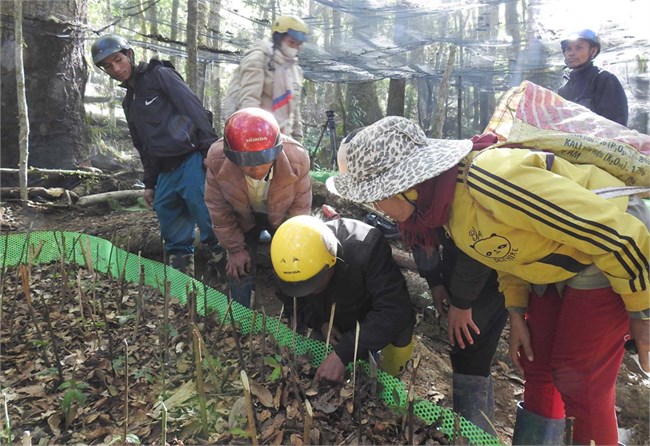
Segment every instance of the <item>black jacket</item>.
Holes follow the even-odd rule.
[[[437,234],[441,247],[439,251],[435,251],[429,257],[422,248],[418,247],[413,248],[413,254],[420,276],[426,279],[430,288],[442,284],[448,291],[451,304],[460,309],[468,309],[472,307],[474,301],[484,294],[498,294],[498,282],[496,272],[488,267],[470,257],[459,249],[447,235],[444,228],[436,228]]]
[[[561,97],[584,106],[597,114],[627,127],[628,115],[628,106],[625,92],[621,84],[615,75],[594,65],[591,62],[584,67],[568,71],[564,76],[564,84],[559,88],[558,93]]]
[[[188,155],[196,151],[206,152],[217,137],[207,112],[197,97],[174,69],[166,66],[159,60],[153,59],[148,63],[140,63],[136,70],[133,86],[122,84],[128,89],[122,104],[133,142],[140,155],[145,170],[144,183],[147,188],[154,188],[159,172],[169,171],[179,166]]]
[[[332,303],[337,302],[334,324],[343,334],[343,339],[333,349],[345,365],[353,360],[356,322],[360,322],[360,334],[358,356],[361,360],[367,352],[375,352],[383,348],[414,324],[414,312],[404,277],[392,256],[390,245],[378,229],[357,220],[342,218],[325,223],[333,230],[340,244],[333,276],[324,292],[304,297],[306,319],[309,326],[318,331],[324,323],[328,322]]]

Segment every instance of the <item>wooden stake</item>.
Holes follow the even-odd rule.
[[[262,330],[261,332],[262,336],[261,351],[261,358],[265,358],[266,340],[267,318],[266,313],[264,308],[262,308]],[[260,370],[260,379],[262,383],[265,381],[265,373],[264,362],[261,363]]]
[[[238,354],[239,360],[239,365],[241,371],[245,370],[245,361],[244,356],[239,337],[239,334],[236,327],[234,317],[232,313],[232,307],[229,307],[231,323],[233,331],[233,336],[235,340],[235,343]]]
[[[305,399],[304,404],[305,410],[304,421],[303,442],[304,446],[310,446],[310,436],[311,430],[313,423],[313,410],[311,405],[309,401]]]
[[[257,311],[253,309],[253,313],[251,321],[251,326],[249,336],[249,358],[251,363],[253,362],[254,356],[254,335],[257,316]]]
[[[202,428],[202,434],[207,440],[208,436],[208,429],[207,408],[202,363],[202,347],[201,338],[197,328],[193,322],[192,325],[193,345],[195,364],[195,369],[197,389],[200,407],[200,413]]]
[[[374,355],[370,354],[369,357],[369,369],[370,389],[370,393],[372,397],[376,397],[377,391],[377,374],[378,366],[376,361]]]
[[[336,308],[336,302],[334,302],[331,308],[329,322],[326,340],[324,356],[325,358],[329,354],[329,350],[330,338],[334,321],[335,314]]]
[[[255,446],[259,445],[257,437],[256,424],[254,412],[249,381],[245,370],[241,370],[240,374],[243,387],[246,404],[246,409],[248,421],[249,432],[251,436],[251,440],[253,445]]]
[[[168,413],[167,408],[163,400],[162,405],[162,410],[161,431],[161,444],[162,446],[166,446],[167,444],[167,417]]]
[[[352,393],[352,402],[354,407],[355,397],[356,375],[357,362],[358,346],[360,331],[360,325],[358,321],[356,323],[355,339],[354,350],[353,374]]]
[[[124,408],[124,420],[123,443],[127,445],[127,439],[129,419],[129,383],[128,379],[129,371],[128,364],[129,356],[128,343],[127,339],[123,340],[125,352],[124,370],[125,376]]]

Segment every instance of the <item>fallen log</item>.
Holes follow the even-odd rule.
[[[73,175],[83,176],[98,177],[104,177],[109,178],[113,175],[103,173],[100,169],[90,168],[93,170],[76,170],[54,169],[39,168],[33,167],[28,167],[28,173],[48,174]],[[18,169],[6,168],[0,168],[0,173],[17,173],[20,171]]]
[[[71,205],[79,199],[78,195],[71,191],[61,188],[27,187],[28,199],[39,198],[49,200],[58,200],[64,198],[68,200],[68,204]],[[0,197],[4,199],[20,199],[20,188],[16,187],[2,187],[0,190]]]
[[[145,190],[139,189],[141,190],[130,190],[114,191],[90,195],[80,197],[77,204],[82,207],[94,205],[105,202],[112,199],[114,200],[125,199],[136,199],[143,196]]]

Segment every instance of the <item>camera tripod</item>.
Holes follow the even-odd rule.
[[[334,110],[327,110],[325,113],[327,118],[325,124],[322,125],[322,130],[315,148],[314,153],[315,155],[317,153],[326,130],[328,130],[329,137],[330,143],[331,155],[331,168],[336,171],[337,165],[337,158],[336,129],[336,125],[334,119]]]

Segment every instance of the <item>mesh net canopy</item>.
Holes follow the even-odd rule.
[[[550,73],[558,86],[564,64],[559,42],[570,32],[585,28],[593,29],[601,38],[603,49],[597,60],[599,65],[623,77],[650,55],[650,41],[643,22],[643,1],[623,0],[616,8],[606,7],[601,1],[527,0],[312,0],[308,2],[242,1],[222,1],[219,11],[209,11],[208,25],[203,37],[206,43],[199,53],[199,60],[236,64],[256,39],[270,40],[270,25],[273,18],[283,14],[297,15],[310,26],[310,38],[301,51],[300,62],[308,79],[318,82],[350,83],[390,78],[403,79],[442,78],[450,55],[449,48],[454,46],[452,78],[493,91],[502,91],[526,79],[531,80]],[[138,43],[164,52],[184,56],[186,51],[182,43],[143,40]],[[170,23],[161,21],[160,26]]]

